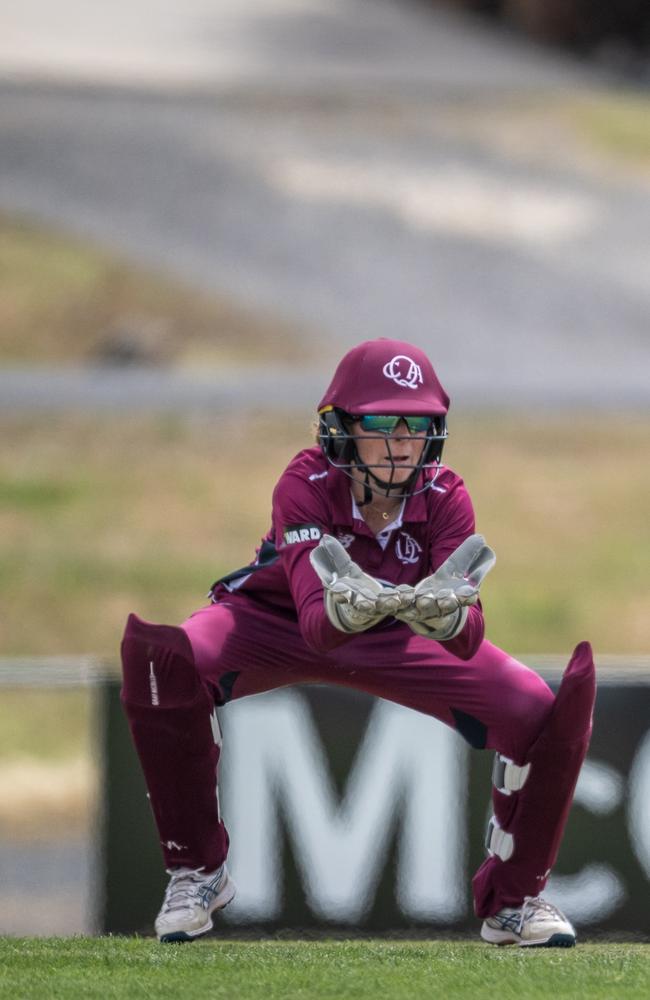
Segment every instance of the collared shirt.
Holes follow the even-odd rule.
[[[351,494],[350,477],[330,465],[317,445],[299,452],[284,472],[273,491],[272,527],[263,540],[254,563],[223,578],[212,588],[215,601],[225,593],[236,591],[298,622],[303,638],[311,648],[323,651],[359,637],[336,630],[325,614],[322,585],[308,558],[324,532],[336,537],[360,567],[375,578],[389,584],[415,584],[436,570],[475,529],[474,511],[462,479],[447,467],[424,469],[417,486],[426,488],[406,499],[395,521],[377,535],[369,528]],[[451,653],[464,659],[474,654],[483,637],[484,626],[480,604],[470,608],[466,625],[456,638],[444,643]],[[387,619],[375,628],[395,627],[395,619]]]

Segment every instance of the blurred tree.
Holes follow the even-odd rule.
[[[646,50],[650,42],[650,3],[646,0],[447,0],[456,6],[460,6],[482,13],[499,16],[521,28],[532,36],[542,40],[567,46],[581,52],[589,52],[605,43],[618,41],[637,53]]]
[[[502,6],[505,17],[523,28],[533,36],[570,46],[581,51],[590,51],[608,39],[617,39],[636,49],[644,49],[650,39],[650,5],[647,0],[503,0]]]

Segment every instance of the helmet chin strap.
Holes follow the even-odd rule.
[[[364,495],[362,501],[357,501],[357,506],[360,508],[369,504],[373,498],[373,492],[369,484],[370,476],[368,469],[366,467],[365,474],[365,478],[363,483]]]

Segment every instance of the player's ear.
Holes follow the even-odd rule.
[[[352,422],[350,416],[334,408],[327,408],[319,413],[319,442],[326,457],[334,462],[349,461],[352,456],[354,444],[350,437],[351,427]]]

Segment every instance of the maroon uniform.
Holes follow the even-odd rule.
[[[354,638],[334,628],[324,612],[322,585],[309,562],[308,554],[325,532],[335,537],[344,545],[352,559],[378,580],[388,583],[413,585],[439,567],[475,529],[473,507],[462,480],[448,468],[425,469],[420,482],[427,487],[404,501],[398,517],[377,536],[369,529],[351,494],[349,479],[340,471],[329,466],[319,447],[314,447],[297,454],[282,476],[273,492],[273,525],[262,545],[252,572],[238,571],[213,588],[216,600],[228,590],[246,594],[263,606],[279,610],[296,620],[305,643],[316,652],[324,652]],[[479,605],[471,608],[464,632],[447,644],[447,650],[464,659],[476,652],[483,635],[483,620]],[[376,628],[393,629],[401,625],[390,618]]]
[[[315,447],[299,452],[279,479],[273,494],[272,526],[251,564],[226,576],[212,588],[213,603],[197,611],[180,628],[150,625],[131,615],[123,643],[124,675],[123,700],[145,775],[168,867],[217,869],[227,855],[228,841],[214,792],[219,749],[214,743],[209,718],[213,705],[293,683],[328,682],[356,688],[434,716],[458,731],[474,748],[498,750],[493,793],[494,811],[489,856],[473,880],[477,915],[487,916],[541,892],[556,857],[577,776],[588,743],[593,692],[593,665],[587,643],[577,648],[557,699],[538,675],[486,640],[480,603],[470,607],[462,630],[447,642],[414,633],[409,625],[390,616],[366,631],[349,634],[334,627],[324,609],[323,586],[308,558],[324,533],[336,537],[363,571],[386,584],[415,584],[438,568],[475,531],[472,504],[461,478],[436,460],[417,467],[396,518],[374,535],[352,495],[349,469],[355,462],[325,406],[326,434],[334,434],[335,451]],[[397,341],[370,342],[369,356],[384,351],[380,372],[360,383],[364,391],[349,412],[445,414],[448,400],[426,360]],[[398,385],[399,410],[394,395],[371,409],[383,386],[380,375]],[[350,383],[339,371],[332,384],[340,396]],[[444,427],[440,421],[432,442],[442,439]]]

